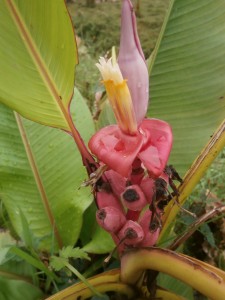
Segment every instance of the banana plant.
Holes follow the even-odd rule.
[[[177,213],[214,158],[225,145],[224,120],[225,104],[223,98],[225,88],[221,78],[225,78],[223,56],[225,42],[223,17],[225,10],[222,2],[187,1],[185,5],[179,0],[172,0],[158,41],[150,60],[146,63],[137,32],[135,14],[130,0],[122,0],[121,33],[118,60],[114,55],[108,59],[102,57],[96,65],[99,70],[116,123],[104,126],[95,133],[92,117],[80,94],[74,87],[75,67],[78,61],[73,29],[64,1],[0,0],[1,40],[0,67],[4,74],[1,78],[0,94],[2,122],[1,142],[3,151],[0,164],[1,186],[0,195],[17,235],[22,241],[20,246],[10,245],[4,253],[5,260],[8,254],[15,255],[46,274],[48,289],[51,282],[60,282],[59,274],[62,268],[73,274],[82,281],[53,295],[47,299],[86,299],[96,294],[112,291],[125,295],[130,299],[184,299],[156,285],[158,273],[164,273],[182,281],[212,299],[225,299],[225,272],[204,262],[175,251],[202,223],[217,215],[224,214],[225,208],[221,206],[196,220],[192,225],[188,234],[182,236],[164,248],[160,248],[160,242],[170,235],[171,227]],[[94,253],[105,253],[111,251],[115,243],[121,268],[99,274],[87,280],[71,263],[71,259],[89,259],[85,252]],[[85,212],[91,203],[91,193],[97,206],[95,227],[98,226],[91,242],[89,228],[85,228]],[[182,176],[205,143],[206,145],[186,174],[183,179],[169,161],[175,162]],[[98,249],[97,240],[108,242],[104,249]],[[73,248],[79,240],[83,245],[83,249]],[[43,253],[47,253],[47,268],[44,262]],[[104,122],[105,107],[99,117]],[[108,262],[115,251],[104,261]],[[180,182],[179,187],[175,185],[174,180]],[[149,90],[152,98],[149,106]],[[90,217],[93,221],[95,210]],[[151,80],[149,89],[149,74]]]

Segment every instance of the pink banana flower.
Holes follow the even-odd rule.
[[[112,57],[108,60],[102,57],[97,65],[102,76],[106,91],[117,121],[117,125],[111,125],[101,129],[89,140],[89,147],[91,151],[97,158],[111,169],[117,172],[128,179],[131,175],[132,171],[132,166],[136,159],[139,159],[148,171],[151,177],[156,178],[162,173],[168,160],[172,145],[172,132],[169,124],[163,121],[156,119],[144,119],[147,109],[149,97],[148,89],[149,81],[149,77],[147,68],[137,33],[135,17],[130,0],[124,0],[122,9],[121,35],[118,62],[113,62]]]
[[[149,99],[149,77],[146,64],[137,33],[136,20],[130,0],[123,0],[122,11],[121,34],[118,62],[114,62],[111,58],[107,60],[101,57],[97,66],[102,76],[103,82],[116,119],[117,124],[104,127],[91,137],[89,144],[89,148],[99,161],[101,165],[105,164],[108,168],[103,175],[110,187],[107,191],[102,186],[96,193],[98,210],[96,214],[97,221],[100,226],[110,233],[117,246],[120,254],[128,248],[133,247],[143,247],[155,245],[160,232],[161,222],[165,200],[158,206],[154,201],[161,201],[160,194],[156,189],[162,181],[162,188],[168,184],[165,169],[172,146],[172,132],[169,124],[161,120],[145,118]]]

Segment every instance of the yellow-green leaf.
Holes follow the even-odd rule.
[[[68,113],[68,106],[73,94],[74,80],[74,70],[77,59],[76,54],[76,48],[73,29],[65,4],[63,0],[0,0],[0,68],[1,72],[0,81],[0,101],[18,112],[27,118],[43,124],[64,129],[70,131],[72,126]]]

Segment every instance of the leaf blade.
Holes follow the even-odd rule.
[[[148,111],[148,116],[155,117],[168,121],[172,126],[174,133],[174,146],[172,151],[170,160],[183,175],[193,161],[207,142],[214,131],[224,119],[225,109],[225,104],[224,97],[225,91],[223,80],[225,76],[224,69],[223,49],[225,48],[225,35],[223,18],[225,9],[223,1],[214,2],[212,1],[196,1],[189,0],[184,3],[177,0],[171,1],[169,13],[166,19],[150,65],[151,77],[151,95],[152,101]]]
[[[0,176],[1,180],[0,191],[1,198],[8,212],[13,225],[20,236],[22,235],[22,227],[19,212],[21,209],[35,238],[41,239],[39,248],[49,251],[55,247],[52,238],[53,226],[57,226],[63,245],[74,245],[79,236],[83,220],[83,213],[90,204],[92,200],[92,196],[88,188],[80,190],[79,187],[87,175],[81,161],[80,155],[74,144],[72,137],[64,132],[56,129],[43,126],[24,119],[22,119],[23,124],[31,150],[35,160],[46,196],[46,200],[54,217],[54,224],[51,225],[49,218],[45,211],[32,171],[29,164],[13,113],[3,105],[0,105]],[[89,110],[78,91],[75,89],[74,99],[77,102],[71,104],[71,112],[75,117],[77,125],[85,140],[88,141],[94,130],[94,126]]]
[[[55,237],[60,248],[62,247],[62,241],[60,236],[58,230],[53,214],[51,210],[45,188],[42,181],[33,152],[30,146],[30,143],[24,127],[23,124],[21,117],[16,113],[15,112],[15,117],[17,124],[23,143],[28,159],[33,175],[37,187],[44,207],[49,220],[54,232]],[[24,219],[25,219],[24,215],[20,212]]]
[[[23,116],[46,125],[57,127],[69,130],[71,125],[68,120],[68,113],[67,108],[73,93],[74,77],[74,68],[77,60],[76,55],[76,49],[72,27],[65,5],[64,1],[38,1],[2,0],[1,19],[2,24],[1,41],[4,46],[0,53],[1,59],[1,68],[5,75],[1,80],[0,98],[2,102],[21,113]],[[18,93],[15,95],[14,89],[9,88],[11,84]],[[13,53],[13,58],[8,54]]]

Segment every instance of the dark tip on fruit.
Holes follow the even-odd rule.
[[[157,222],[152,222],[151,224],[150,222],[149,229],[151,232],[155,232],[156,231],[159,226],[160,228],[159,224],[155,223]]]
[[[134,189],[127,189],[123,194],[123,199],[129,202],[133,202],[139,200],[140,197],[139,196],[136,190]]]
[[[104,220],[106,217],[106,213],[104,209],[100,209],[102,210],[97,211],[97,216],[99,220]]]
[[[131,239],[137,238],[138,236],[136,231],[132,228],[127,228],[125,232],[125,234],[126,238]]]

